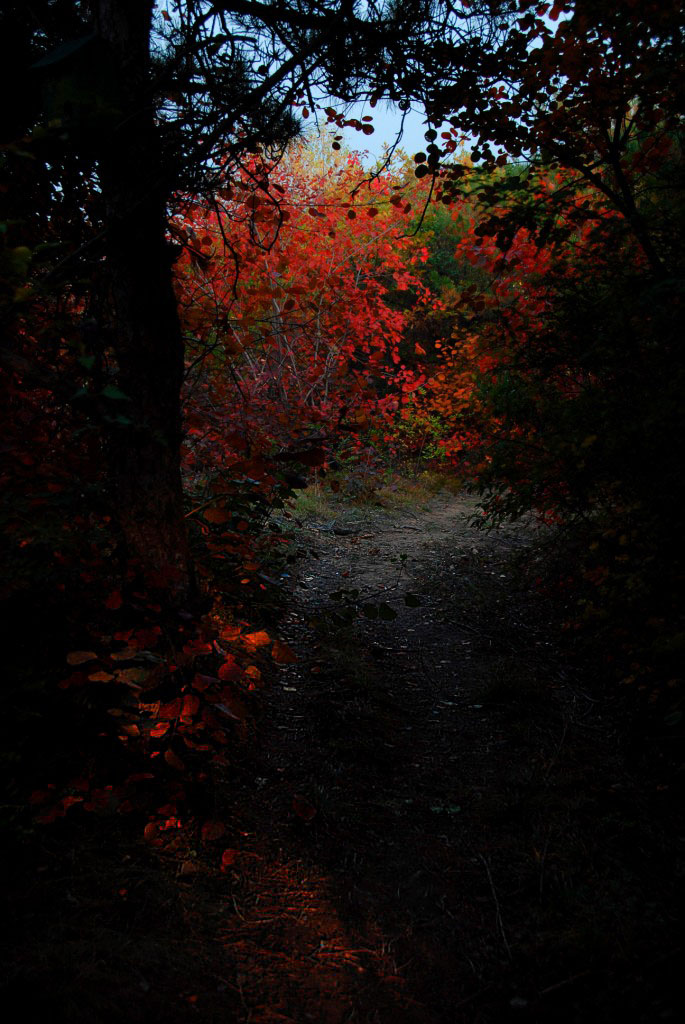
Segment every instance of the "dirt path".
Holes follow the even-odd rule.
[[[668,855],[653,822],[641,820],[635,809],[654,798],[626,776],[608,700],[589,693],[552,644],[544,608],[513,563],[535,558],[535,531],[518,526],[485,536],[469,528],[474,502],[442,494],[417,513],[349,512],[336,521],[309,523],[300,542],[310,547],[282,634],[298,655],[269,692],[257,744],[236,768],[237,853],[219,930],[227,955],[227,984],[237,997],[240,1024],[375,1022],[379,1024],[436,1024],[514,1020],[568,1021],[670,1019],[661,977],[673,960],[646,965],[662,918],[644,911],[650,901],[668,899],[664,860]],[[345,605],[329,596],[339,590],[359,590],[358,602],[390,604],[398,617],[335,622],[329,615]],[[418,594],[421,606],[407,607],[403,594]]]

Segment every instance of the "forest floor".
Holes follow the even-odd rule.
[[[199,862],[160,859],[140,841],[127,847],[104,824],[63,841],[45,836],[29,882],[15,883],[25,925],[11,935],[10,995],[52,1020],[168,1024],[184,1021],[263,1024],[491,1024],[502,1021],[651,1022],[681,1019],[674,983],[682,957],[678,903],[683,863],[683,814],[669,781],[651,768],[655,759],[632,749],[625,701],[600,665],[574,656],[553,608],[532,583],[548,555],[550,538],[526,523],[484,533],[471,528],[475,500],[443,491],[408,502],[360,505],[305,496],[286,525],[301,552],[279,633],[297,655],[259,695],[259,717],[230,760],[224,872],[199,870]]]
[[[626,722],[602,677],[563,653],[550,609],[533,586],[536,559],[546,558],[541,533],[528,524],[485,533],[472,529],[475,500],[443,491],[411,508],[356,507],[327,503],[307,508],[299,541],[308,549],[281,633],[299,657],[283,669],[267,696],[257,741],[238,773],[241,840],[232,878],[233,911],[220,929],[240,996],[238,1019],[246,1024],[375,1022],[382,1024],[516,1021],[650,1021],[676,1019],[672,985],[679,956],[675,875],[678,850],[668,788],[629,764]],[[343,590],[349,603],[389,604],[397,617],[345,620]],[[419,607],[407,607],[406,593],[419,596]]]

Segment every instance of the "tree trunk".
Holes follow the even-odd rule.
[[[150,89],[149,58],[152,0],[95,0],[95,26],[116,66],[116,126],[103,143],[99,163],[101,184],[106,206],[106,274],[111,320],[109,327],[118,367],[118,386],[130,400],[112,402],[131,423],[114,425],[109,439],[109,464],[118,518],[124,536],[129,564],[153,589],[163,589],[174,603],[187,601],[193,594],[194,579],[184,518],[180,465],[181,419],[180,393],[183,375],[183,343],[172,282],[171,261],[165,236],[167,188],[161,164],[158,133]]]

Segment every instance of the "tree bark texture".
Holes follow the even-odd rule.
[[[165,238],[167,189],[160,157],[159,139],[150,89],[149,54],[153,0],[95,0],[95,27],[116,67],[117,124],[102,145],[99,168],[106,209],[106,274],[111,322],[109,326],[118,368],[118,386],[131,401],[116,403],[132,422],[113,426],[108,447],[117,514],[126,545],[129,563],[152,589],[163,589],[176,604],[192,597],[194,581],[184,517],[180,463],[183,344],[173,287],[169,249]]]

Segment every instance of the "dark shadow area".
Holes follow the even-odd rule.
[[[483,536],[456,529],[453,541],[433,535],[426,529],[403,537],[412,588],[420,593],[421,608],[402,610],[393,622],[358,621],[343,629],[321,614],[341,572],[350,571],[345,583],[383,585],[392,566],[372,551],[379,538],[322,537],[286,630],[301,658],[284,670],[271,695],[256,762],[244,765],[246,793],[254,787],[253,771],[263,779],[260,798],[251,804],[248,827],[283,862],[298,862],[326,878],[328,893],[352,945],[367,950],[361,978],[349,998],[351,1015],[329,1019],[430,1022],[524,1020],[559,1021],[676,1019],[673,983],[678,955],[678,809],[670,783],[648,766],[634,772],[625,759],[630,720],[622,700],[602,686],[602,666],[580,663],[561,642],[554,610],[531,586],[531,565],[542,557],[539,538],[523,528]],[[285,1020],[309,1019],[313,1009],[307,1004],[284,1007]]]

